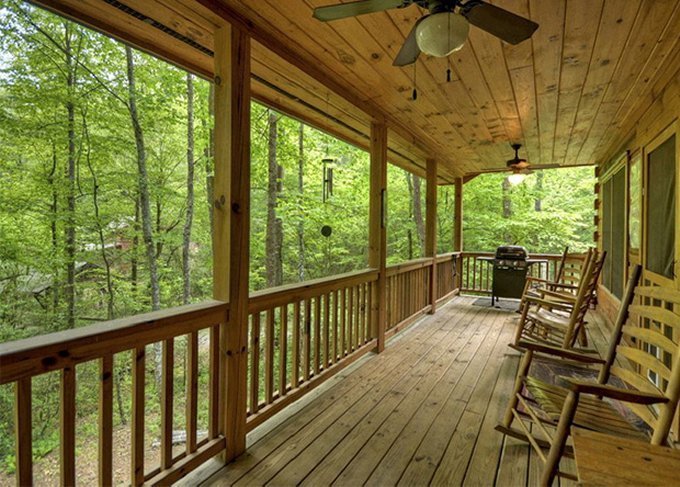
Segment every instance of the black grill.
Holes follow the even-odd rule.
[[[493,262],[492,307],[498,297],[509,298],[521,298],[525,285],[528,267],[527,258],[527,252],[525,248],[520,246],[501,246],[497,248]]]

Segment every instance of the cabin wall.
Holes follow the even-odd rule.
[[[645,209],[643,201],[650,190],[654,191],[645,177],[645,159],[649,151],[662,140],[675,133],[676,143],[676,176],[680,175],[680,73],[680,67],[662,80],[664,84],[656,87],[653,91],[655,95],[650,101],[638,114],[626,142],[608,153],[599,163],[597,196],[598,228],[596,235],[598,247],[603,251],[607,245],[607,228],[611,229],[612,213],[607,211],[603,187],[621,168],[625,175],[625,225],[617,230],[624,233],[624,265],[626,269],[623,278],[625,283],[631,267],[639,263],[644,265],[645,243],[650,236],[645,235],[646,221]],[[599,287],[598,298],[599,309],[613,323],[620,302],[613,292],[601,282]],[[630,227],[636,223],[631,222],[631,200],[636,194],[640,196],[639,217],[640,249],[631,246]],[[660,279],[645,271],[643,279],[649,284],[678,288],[678,279]],[[678,220],[679,211],[680,186],[676,177],[676,223],[675,228],[676,238],[676,260],[679,254],[677,251],[680,240]],[[641,192],[635,193],[636,183],[631,184],[631,169],[635,170],[637,164],[641,181]],[[679,267],[675,264],[676,274]]]

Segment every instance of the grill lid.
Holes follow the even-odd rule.
[[[496,251],[495,258],[499,260],[516,260],[525,261],[527,258],[527,252],[525,248],[521,246],[499,246]]]

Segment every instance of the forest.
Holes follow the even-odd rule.
[[[0,0],[0,343],[212,298],[211,215],[213,169],[211,83],[74,23],[20,1]],[[252,105],[250,287],[255,290],[361,269],[367,267],[369,158],[366,152],[254,101]],[[525,245],[530,252],[560,253],[566,244],[577,253],[593,243],[593,168],[536,171],[517,186],[509,185],[505,174],[480,175],[464,185],[464,250],[489,252],[502,243]],[[388,265],[423,256],[425,181],[391,164],[388,171]],[[34,383],[34,455],[45,458],[46,473],[59,438],[53,412],[58,406],[58,382],[49,374]],[[8,474],[14,469],[12,389],[3,385],[0,389],[0,470]],[[438,187],[438,252],[453,251],[454,186]],[[129,418],[129,366],[116,362],[117,424],[123,428]],[[95,423],[96,393],[79,390],[79,415],[85,432]],[[96,374],[85,367],[79,374]]]

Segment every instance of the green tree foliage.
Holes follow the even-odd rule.
[[[583,252],[592,244],[593,227],[593,194],[595,181],[593,168],[564,168],[551,170],[544,170],[541,184],[537,184],[537,172],[526,177],[523,182],[515,186],[510,185],[507,194],[510,200],[511,214],[504,218],[503,190],[504,174],[489,174],[479,176],[466,184],[463,191],[464,221],[464,249],[470,251],[491,251],[501,244],[523,245],[532,253],[561,253],[567,244],[572,252]]]

